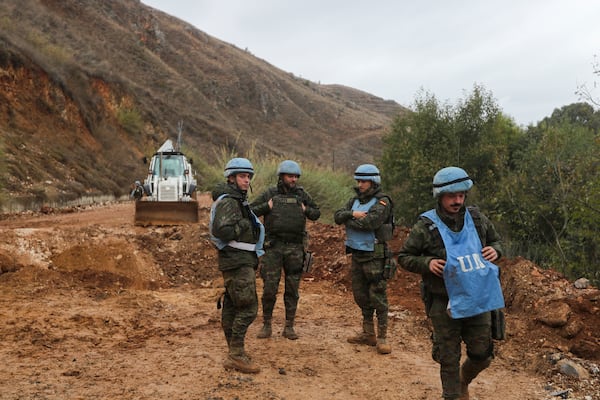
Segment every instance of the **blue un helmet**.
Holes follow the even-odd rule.
[[[277,175],[284,174],[295,175],[300,176],[301,174],[301,170],[299,164],[294,161],[290,160],[285,160],[279,164],[277,171]]]
[[[467,192],[473,186],[473,182],[466,172],[462,169],[458,167],[445,167],[436,173],[433,179],[433,197],[435,198],[439,197],[442,193],[446,193]]]
[[[239,173],[249,173],[251,179],[254,174],[254,170],[252,164],[248,159],[244,158],[232,158],[227,164],[224,171],[224,175],[226,178],[232,175]]]
[[[354,174],[354,180],[360,180],[371,181],[376,184],[381,184],[380,171],[376,166],[372,164],[363,164],[358,166]]]

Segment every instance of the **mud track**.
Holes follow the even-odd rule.
[[[1,348],[0,399],[288,399],[440,399],[439,367],[430,359],[429,328],[419,296],[418,277],[400,271],[390,284],[391,321],[389,338],[394,352],[387,356],[378,355],[373,348],[348,344],[345,339],[360,328],[360,314],[349,289],[349,259],[343,253],[343,231],[338,227],[315,223],[309,225],[315,257],[314,272],[303,277],[297,321],[298,341],[291,341],[280,336],[284,321],[281,296],[275,310],[273,339],[257,340],[260,319],[250,327],[246,348],[263,370],[251,376],[225,371],[221,366],[227,350],[215,301],[221,292],[221,279],[216,266],[216,254],[207,236],[208,200],[204,197],[199,224],[174,227],[136,227],[133,223],[133,203],[115,204],[87,208],[2,216],[0,223],[0,325]],[[549,356],[556,353],[597,363],[599,314],[598,290],[588,289],[575,293],[571,283],[556,274],[540,270],[524,259],[506,262],[506,272],[509,338],[496,344],[496,357],[491,367],[472,384],[472,399],[546,399],[553,390],[571,389],[571,398],[600,399],[597,374],[582,382],[559,375]],[[566,339],[559,329],[547,327],[536,320],[536,312],[554,301],[569,302],[572,318],[582,324],[576,335]],[[393,247],[398,248],[407,231],[399,228]]]

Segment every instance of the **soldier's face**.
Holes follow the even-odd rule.
[[[248,190],[250,185],[251,177],[249,173],[237,173],[235,176],[235,182],[239,189],[243,191],[247,191]]]
[[[440,203],[444,211],[451,215],[457,214],[464,204],[466,196],[466,192],[457,192],[453,193],[443,193],[440,198]]]
[[[288,174],[281,174],[281,178],[284,185],[289,188],[293,188],[296,187],[298,178],[300,177],[298,175]]]
[[[364,193],[368,191],[372,186],[372,181],[368,180],[358,180],[356,181],[357,183],[358,189],[360,193]]]

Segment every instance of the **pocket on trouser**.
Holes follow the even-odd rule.
[[[374,294],[379,297],[384,296],[387,294],[387,281],[383,279],[380,280],[372,283],[371,286]]]
[[[235,307],[244,307],[253,304],[257,299],[255,283],[253,281],[245,280],[233,280],[227,289],[227,291]]]
[[[381,312],[385,310],[386,315],[389,307],[387,296],[387,281],[382,279],[377,282],[372,282],[369,286],[369,301],[372,307]]]
[[[294,259],[285,264],[284,269],[286,275],[297,275],[302,273],[303,269],[303,260],[301,259]]]
[[[287,249],[286,254],[284,261],[284,270],[286,275],[297,275],[302,273],[304,262],[304,251],[301,245],[294,245]]]
[[[303,263],[299,264],[295,264],[291,266],[286,267],[285,270],[286,274],[291,276],[292,275],[297,275],[302,273],[303,271]]]
[[[367,281],[372,283],[376,283],[382,280],[383,278],[384,263],[383,260],[373,260],[363,264],[363,272]]]

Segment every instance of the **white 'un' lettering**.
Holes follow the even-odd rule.
[[[470,255],[457,257],[462,271],[465,272],[469,272],[475,269],[481,269],[485,268],[485,264],[480,260],[479,254],[475,253],[470,256]],[[466,263],[464,262],[466,258]],[[467,265],[465,265],[468,264],[468,268]]]

